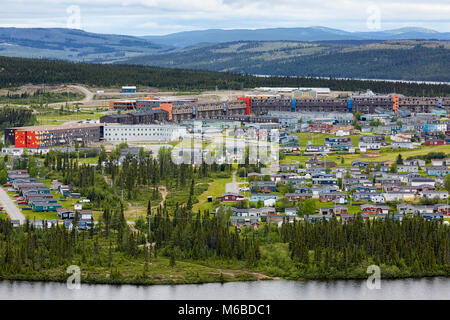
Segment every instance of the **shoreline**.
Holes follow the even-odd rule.
[[[366,280],[370,274],[363,276],[350,276],[346,278],[342,277],[313,277],[309,278],[277,277],[268,277],[258,278],[254,276],[246,278],[240,279],[227,278],[222,281],[186,281],[143,279],[135,278],[115,280],[105,278],[99,279],[84,277],[81,278],[81,284],[90,285],[111,285],[118,286],[123,285],[146,286],[175,285],[189,285],[212,284],[222,284],[236,282],[248,282],[271,281],[285,281],[306,282],[315,281],[319,282],[348,281],[362,281]],[[62,283],[66,282],[69,275],[66,277],[59,277],[51,279],[47,277],[39,277],[18,275],[16,276],[6,276],[0,275],[0,282],[16,282],[49,283]],[[381,276],[381,280],[415,280],[439,278],[450,278],[450,273],[438,273],[432,274],[427,272],[423,275],[388,276],[386,277]]]

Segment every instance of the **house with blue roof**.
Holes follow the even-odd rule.
[[[445,176],[450,173],[450,171],[448,167],[444,166],[433,166],[429,167],[426,167],[425,169],[427,174],[431,176]]]

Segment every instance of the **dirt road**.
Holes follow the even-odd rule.
[[[226,184],[226,188],[225,189],[226,193],[239,193],[239,185],[236,180],[236,171],[234,171],[233,174],[232,182]]]
[[[74,89],[78,91],[79,91],[85,95],[84,99],[80,100],[72,101],[68,101],[67,103],[68,105],[72,105],[76,103],[83,104],[84,104],[88,103],[92,101],[94,97],[94,93],[85,87],[80,85],[69,85],[68,88]],[[49,104],[49,106],[54,107],[58,107],[62,105],[66,106],[66,102],[59,102],[57,103],[53,103]]]

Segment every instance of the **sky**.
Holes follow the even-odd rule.
[[[350,31],[366,31],[385,30],[412,26],[432,29],[442,32],[450,32],[450,0],[378,0],[374,1],[358,0],[32,0],[0,0],[1,5],[0,16],[0,27],[53,27],[82,29],[89,32],[134,35],[160,35],[183,31],[211,29],[252,29],[282,27],[299,27],[322,26]]]

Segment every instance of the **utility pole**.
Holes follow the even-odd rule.
[[[150,208],[150,213],[148,216],[147,214],[148,226],[148,234],[147,239],[148,245],[148,249],[147,249],[149,253],[149,263],[151,260],[152,247],[151,236],[151,229],[150,225],[151,221],[151,207]]]
[[[148,228],[148,240],[149,244],[151,240],[150,238],[151,230],[150,224],[151,220],[151,214],[149,214],[148,216],[147,214]],[[151,212],[151,209],[150,210]]]

